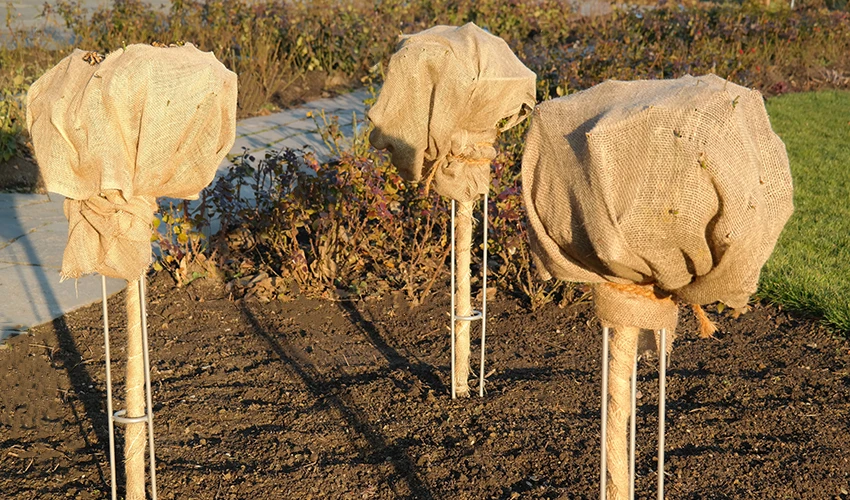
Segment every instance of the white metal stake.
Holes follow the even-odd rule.
[[[106,364],[107,406],[109,441],[110,476],[111,494],[112,500],[117,500],[116,470],[115,457],[114,429],[112,391],[110,345],[106,282],[106,277],[102,275],[102,296],[105,350]]]
[[[482,305],[480,363],[479,386],[479,396],[484,397],[485,369],[485,347],[487,315],[487,297],[488,293],[487,284],[488,260],[488,218],[489,212],[488,193],[484,193],[484,197],[482,214],[483,220],[483,284]]]
[[[603,327],[602,370],[602,391],[601,414],[601,467],[600,490],[600,500],[606,500],[607,496],[607,436],[608,390],[608,368],[609,346],[609,327]]]
[[[667,361],[666,344],[666,329],[660,329],[659,356],[659,406],[658,423],[659,427],[658,448],[658,500],[663,500],[664,496],[664,470],[665,448],[665,421],[666,375],[666,365]]]
[[[451,396],[453,400],[456,399],[455,361],[455,343],[456,337],[455,332],[456,326],[456,308],[455,304],[456,300],[455,273],[456,262],[455,249],[455,225],[456,201],[452,198],[451,207],[451,363],[450,367],[451,373]]]
[[[631,403],[630,426],[630,439],[629,460],[630,476],[629,499],[634,500],[635,496],[635,466],[636,444],[636,395],[637,391],[636,384],[636,379],[638,355],[636,354],[632,371],[631,384]]]

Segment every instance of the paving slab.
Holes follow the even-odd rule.
[[[3,299],[3,305],[0,309],[0,340],[35,325],[50,321],[66,312],[88,304],[101,298],[101,279],[95,276],[61,282],[59,273],[68,231],[67,222],[62,211],[63,196],[10,194],[0,193],[0,295]],[[107,293],[115,293],[123,288],[122,281],[109,279],[107,285]]]
[[[62,208],[64,197],[56,195],[35,195],[19,194],[13,195],[3,193],[0,197],[0,212],[12,214],[0,220],[0,252],[13,238],[20,237],[38,228],[54,222],[66,222]],[[6,198],[14,196],[11,200]]]

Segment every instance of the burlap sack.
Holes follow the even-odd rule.
[[[535,75],[518,60],[504,41],[469,23],[461,27],[437,26],[411,36],[403,37],[396,52],[391,59],[383,88],[377,101],[368,114],[375,127],[370,136],[370,142],[376,149],[389,149],[394,164],[407,181],[419,181],[424,176],[433,179],[433,187],[440,194],[459,201],[471,201],[486,192],[490,178],[489,166],[496,153],[493,144],[498,133],[519,123],[529,114],[535,102]]]
[[[695,305],[720,301],[734,308],[744,307],[757,285],[760,271],[773,249],[780,232],[792,212],[792,181],[784,145],[772,130],[759,92],[733,84],[713,75],[672,80],[621,82],[611,80],[579,93],[538,105],[533,114],[522,164],[522,177],[533,252],[540,268],[561,279],[580,282],[645,285],[643,298],[618,287],[596,287],[597,313],[604,323],[656,329],[675,327],[674,301],[653,311],[647,301],[663,301],[665,294]]]
[[[74,278],[93,272],[125,279],[137,279],[150,264],[150,236],[156,196],[192,199],[213,180],[217,167],[235,140],[236,75],[225,68],[211,53],[203,53],[190,44],[180,47],[156,47],[135,44],[111,53],[100,62],[91,54],[77,49],[32,84],[27,96],[27,122],[36,155],[47,189],[66,196],[65,211],[69,221],[69,239],[63,259],[62,278]]]

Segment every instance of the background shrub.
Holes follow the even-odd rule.
[[[850,88],[850,18],[845,0],[802,0],[793,11],[784,2],[696,3],[623,8],[605,16],[579,17],[561,0],[261,0],[172,0],[168,9],[155,9],[140,0],[119,0],[88,13],[77,0],[61,0],[48,7],[74,35],[74,45],[104,52],[132,43],[189,41],[214,54],[239,76],[239,117],[244,117],[287,106],[318,93],[379,81],[400,34],[416,32],[434,25],[473,22],[506,40],[522,61],[538,74],[538,100],[580,91],[608,79],[670,78],[713,72],[736,83],[758,89],[767,96],[824,88]],[[169,230],[160,237],[164,266],[183,283],[204,274],[209,265],[191,267],[195,259],[214,260],[225,270],[235,294],[249,293],[265,301],[300,294],[340,298],[370,296],[398,290],[413,302],[422,301],[448,273],[448,206],[439,197],[403,183],[384,155],[370,150],[362,134],[345,148],[335,120],[324,116],[320,126],[335,158],[322,165],[309,153],[294,151],[273,152],[260,159],[242,155],[229,174],[207,191],[200,211],[190,215],[186,205],[164,209],[161,220]],[[563,283],[537,280],[528,248],[519,174],[523,127],[518,127],[501,137],[487,212],[490,225],[491,275],[501,289],[525,299],[532,309],[551,300],[569,300],[579,295]],[[0,49],[0,94],[0,160],[26,153],[22,98],[31,82],[72,49],[35,32],[26,33],[9,26],[12,41]],[[223,228],[208,247],[197,228],[208,208],[218,216]],[[479,225],[475,241],[477,251],[483,243]]]

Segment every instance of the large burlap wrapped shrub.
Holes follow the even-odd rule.
[[[562,280],[595,283],[596,309],[603,324],[674,330],[677,319],[676,299],[696,305],[720,301],[734,308],[744,307],[757,286],[759,275],[793,209],[791,177],[784,144],[772,131],[760,93],[710,75],[672,80],[620,82],[609,81],[582,92],[538,105],[533,114],[522,164],[522,176],[533,251],[540,268]]]
[[[461,27],[437,26],[411,36],[403,37],[390,62],[385,82],[377,102],[369,112],[369,117],[375,127],[369,140],[376,149],[389,149],[394,164],[407,181],[419,181],[424,176],[433,182],[434,189],[442,195],[460,201],[472,201],[487,191],[490,178],[490,162],[496,154],[493,144],[498,133],[519,123],[529,114],[535,103],[535,75],[518,60],[504,41],[469,23]]]
[[[110,277],[134,279],[142,275],[151,262],[150,241],[156,196],[193,199],[212,181],[217,168],[235,140],[236,75],[228,70],[210,53],[199,52],[191,43],[180,47],[129,46],[102,57],[77,49],[32,84],[27,96],[27,124],[32,137],[36,157],[48,190],[66,195],[65,212],[69,220],[69,240],[63,257],[62,278],[75,278],[94,271]]]

